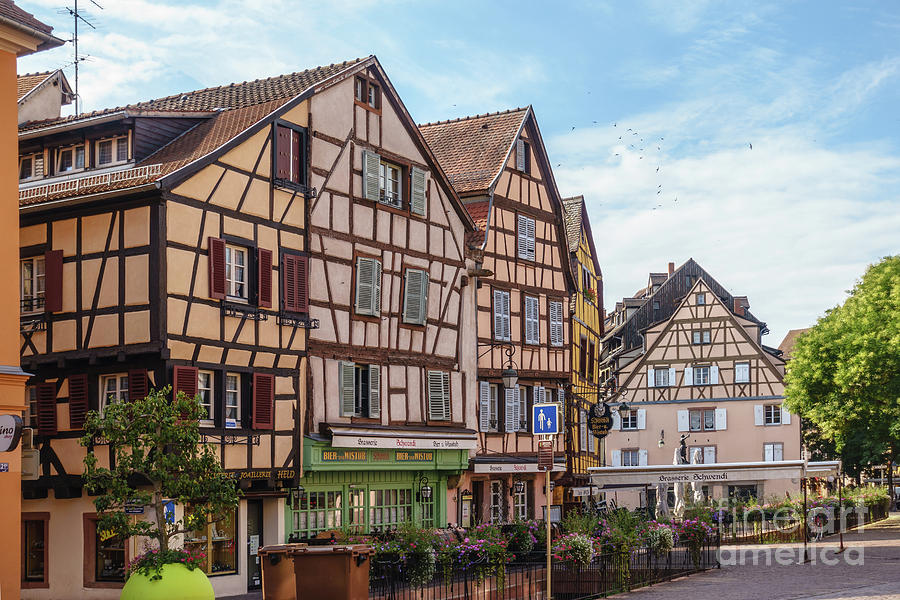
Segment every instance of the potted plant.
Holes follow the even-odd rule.
[[[213,448],[200,442],[199,420],[204,413],[198,399],[179,393],[173,401],[169,399],[169,388],[151,391],[145,398],[129,402],[112,403],[104,409],[103,414],[93,411],[88,414],[81,443],[88,448],[83,477],[87,490],[98,495],[94,500],[98,515],[98,528],[125,538],[138,536],[148,538],[149,551],[133,560],[121,596],[123,600],[149,600],[178,598],[184,600],[214,600],[213,588],[199,566],[205,557],[176,547],[180,536],[221,520],[233,512],[239,501],[238,492],[233,480],[224,472]],[[101,443],[113,449],[114,467],[103,466],[92,449]],[[131,513],[137,509],[148,510],[150,518],[135,518]],[[174,510],[166,510],[167,506],[184,506],[183,516],[177,519]]]

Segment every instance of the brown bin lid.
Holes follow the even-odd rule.
[[[258,549],[258,555],[281,554],[285,554],[291,551],[298,550],[306,547],[307,543],[290,543],[286,544],[268,545]]]
[[[374,550],[371,545],[361,544],[352,544],[350,545],[309,546],[302,545],[298,545],[303,547],[287,550],[288,554],[292,556],[306,554],[342,554],[363,555],[373,554]]]

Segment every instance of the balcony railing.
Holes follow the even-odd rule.
[[[162,165],[156,164],[96,174],[87,174],[73,178],[67,178],[63,180],[27,188],[19,190],[19,201],[24,201],[50,197],[57,194],[68,193],[75,193],[89,188],[134,180],[141,180],[161,174]]]

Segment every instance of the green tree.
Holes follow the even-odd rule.
[[[886,258],[868,268],[843,305],[831,309],[807,332],[798,339],[786,375],[786,406],[811,422],[821,451],[834,450],[842,457],[847,473],[858,476],[861,469],[870,464],[897,461],[900,437],[900,255]]]
[[[182,392],[171,402],[168,388],[153,390],[146,398],[131,402],[114,403],[106,407],[102,415],[93,410],[88,414],[81,443],[89,449],[84,461],[83,479],[88,490],[99,495],[94,501],[98,514],[98,527],[124,537],[145,536],[156,540],[161,552],[169,551],[173,536],[202,528],[231,514],[239,501],[238,492],[233,480],[226,475],[213,448],[200,442],[199,421],[203,411],[198,398],[188,397]],[[114,455],[114,465],[103,467],[92,449],[98,444],[111,445]],[[172,500],[185,507],[182,519],[166,518],[165,503]],[[124,511],[128,506],[149,507],[151,519],[135,519]]]

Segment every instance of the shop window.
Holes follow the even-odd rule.
[[[503,511],[503,505],[504,501],[503,496],[503,486],[501,481],[497,480],[490,481],[490,521],[494,523],[504,522]]]
[[[288,502],[293,533],[301,539],[310,538],[323,531],[342,528],[343,495],[341,490],[325,491],[312,491],[300,490],[293,493]],[[360,515],[351,511],[351,521],[355,516],[358,520]],[[351,490],[352,497],[356,490]]]
[[[184,547],[196,553],[204,553],[206,562],[200,566],[207,575],[218,575],[233,574],[237,572],[237,530],[236,526],[237,518],[236,510],[223,519],[210,524],[204,528],[185,534]]]
[[[100,395],[99,404],[101,415],[107,406],[121,402],[127,402],[129,399],[129,378],[127,373],[121,374],[104,375],[100,377]]]
[[[45,302],[45,257],[43,255],[26,258],[21,261],[21,314],[27,314],[43,311]]]
[[[47,571],[48,555],[49,513],[22,513],[22,588],[29,588],[48,587]]]
[[[99,529],[96,514],[85,514],[84,519],[84,586],[89,587],[110,587],[117,588],[124,584],[126,577],[125,573],[129,558],[126,539],[110,531]]]
[[[393,488],[391,489],[377,489],[369,491],[369,522],[370,528],[383,529],[387,527],[393,528],[412,520],[412,488]]]

